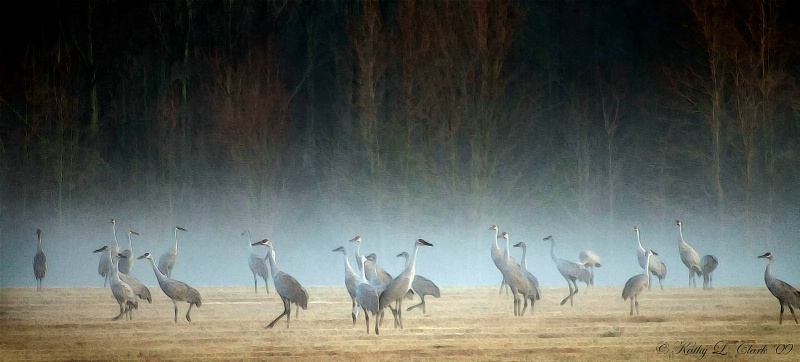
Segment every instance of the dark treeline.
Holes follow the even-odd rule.
[[[285,220],[328,213],[368,215],[377,223],[470,225],[483,232],[494,219],[552,218],[563,224],[607,232],[631,225],[619,223],[643,212],[666,221],[692,216],[716,225],[740,224],[750,233],[796,222],[800,195],[800,137],[798,80],[797,5],[779,1],[428,1],[396,0],[392,1],[35,1],[2,10],[4,42],[0,67],[0,216],[7,226],[45,214],[64,223],[70,213],[125,204],[167,219],[194,212],[248,215],[242,219],[275,227]]]

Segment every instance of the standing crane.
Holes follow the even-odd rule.
[[[152,303],[151,293],[147,287],[136,278],[128,274],[119,272],[118,275],[122,281],[130,286],[134,293],[139,299],[146,300],[150,303]],[[112,267],[112,268],[117,264],[114,264],[114,258],[122,259],[126,257],[122,254],[112,255],[108,246],[104,246],[94,251],[94,253],[103,253],[100,258],[110,258]]]
[[[275,255],[273,247],[271,243],[268,239],[264,239],[251,245],[262,245],[268,247],[268,259],[273,278],[273,282],[275,289],[281,297],[284,307],[284,311],[270,323],[265,328],[272,328],[285,314],[287,322],[287,329],[289,328],[290,322],[291,303],[294,303],[305,310],[307,309],[308,299],[308,293],[296,279],[290,275],[280,270],[275,261]]]
[[[648,277],[648,289],[649,291],[652,285],[650,280],[651,276],[649,275],[654,275],[658,277],[660,287],[663,291],[663,285],[662,280],[666,277],[667,271],[665,264],[659,260],[655,253],[650,256],[649,272]],[[638,245],[637,253],[637,257],[640,267],[644,268],[648,260],[646,251],[642,245],[640,238],[640,231],[638,226],[634,225],[634,231],[636,232]]]
[[[496,223],[490,226],[490,230],[495,230],[495,236],[493,239],[491,249],[491,256],[493,261],[495,265],[502,274],[502,269],[506,262],[503,251],[500,248],[497,241],[500,238],[499,233],[499,229]],[[506,289],[506,296],[508,293],[508,285],[504,278],[501,282],[498,294],[502,294],[502,291],[505,286]]]
[[[693,286],[696,287],[695,275],[698,276],[702,275],[702,269],[700,265],[700,258],[697,252],[684,240],[682,232],[682,224],[680,220],[676,220],[676,225],[678,226],[680,235],[678,244],[680,256],[682,261],[689,271],[689,286]]]
[[[355,252],[355,256],[357,264],[357,266],[360,271],[363,266],[361,262],[361,258],[362,254],[360,253],[360,249],[362,238],[358,235],[348,241],[357,243],[356,251]]]
[[[128,249],[122,251],[121,253],[125,258],[119,258],[118,263],[118,271],[124,274],[130,274],[134,260],[132,249],[131,235],[141,235],[135,231],[129,230],[128,233],[129,244]]]
[[[658,254],[649,249],[646,253],[647,259],[642,273],[629,278],[624,287],[622,293],[623,300],[630,299],[630,315],[633,315],[634,307],[635,305],[636,313],[639,316],[639,308],[638,295],[650,284],[649,271],[649,264],[652,262],[651,257]]]
[[[356,301],[356,289],[359,282],[359,278],[350,265],[346,249],[342,246],[332,250],[334,252],[341,252],[344,256],[344,279],[346,288],[351,298],[352,304],[351,314],[353,325],[355,325],[358,312],[358,305]],[[361,272],[364,273],[363,267]]]
[[[37,233],[38,244],[37,251],[34,257],[33,262],[33,269],[35,278],[37,281],[37,291],[42,291],[42,282],[45,276],[47,270],[47,266],[46,257],[43,251],[42,239],[41,234],[41,230],[37,229],[36,233]]]
[[[512,260],[509,254],[510,242],[509,234],[503,231],[500,237],[506,239],[506,248],[504,252],[504,257],[505,263],[503,266],[502,272],[505,280],[512,292],[515,316],[522,316],[527,308],[528,299],[535,298],[535,292],[533,286],[518,264]],[[524,300],[524,307],[520,310],[520,305]],[[522,300],[517,297],[521,294]]]
[[[358,305],[363,309],[366,323],[367,334],[369,334],[369,315],[372,314],[375,318],[375,335],[379,334],[378,322],[379,304],[379,294],[371,285],[365,275],[365,270],[362,265],[360,269],[361,275],[360,281],[356,288],[355,300]],[[359,264],[363,264],[367,260],[363,255],[360,258]]]
[[[132,320],[132,309],[138,309],[138,302],[137,297],[132,288],[129,284],[121,280],[120,275],[113,261],[109,246],[103,246],[103,247],[94,251],[94,253],[103,253],[101,257],[108,259],[108,264],[112,266],[111,275],[111,282],[110,286],[112,293],[119,305],[120,310],[118,315],[111,320],[118,320],[125,315],[128,320]],[[123,255],[117,252],[116,256],[121,256]]]
[[[177,280],[172,279],[166,276],[158,269],[152,256],[150,253],[145,253],[137,259],[148,259],[151,263],[154,273],[163,292],[172,300],[174,307],[174,322],[177,323],[177,316],[178,312],[177,301],[184,301],[188,303],[189,307],[185,316],[187,321],[191,322],[190,312],[193,306],[201,307],[202,303],[200,294],[197,290],[185,283]]]
[[[573,296],[578,293],[578,288],[576,282],[576,280],[588,283],[590,276],[589,272],[580,264],[575,262],[565,260],[557,257],[554,252],[555,238],[551,235],[544,238],[543,241],[551,241],[551,257],[559,272],[567,281],[570,292],[568,296],[561,301],[560,305],[564,305],[568,299],[573,307]]]
[[[410,261],[403,272],[395,278],[387,285],[385,290],[379,296],[379,310],[382,315],[383,309],[395,302],[397,306],[395,318],[396,324],[403,328],[402,317],[402,300],[407,294],[411,287],[414,278],[416,274],[415,269],[415,264],[418,250],[420,246],[425,246],[432,247],[432,244],[420,238],[414,242],[413,254]],[[376,334],[378,333],[376,327]]]
[[[584,250],[579,253],[579,257],[580,263],[584,265],[584,268],[587,268],[590,274],[589,282],[586,286],[593,286],[594,278],[594,268],[597,267],[597,268],[601,267],[601,263],[600,258],[598,254],[592,250]]]
[[[794,320],[797,325],[798,321],[794,312],[794,307],[800,308],[800,292],[789,284],[781,280],[774,277],[771,273],[771,267],[774,257],[771,252],[769,252],[757,257],[768,259],[768,263],[766,267],[764,277],[766,286],[769,290],[778,300],[780,305],[779,324],[782,324],[782,322],[784,311],[784,305],[788,306]]]
[[[424,315],[426,313],[425,295],[430,295],[436,298],[440,298],[440,291],[437,285],[428,279],[420,275],[416,274],[412,282],[411,289],[421,298],[421,303],[408,307],[405,311],[410,311],[415,308],[421,307]],[[409,254],[404,251],[399,254],[395,257],[404,257],[406,267],[408,267],[409,259]]]
[[[527,246],[525,242],[520,242],[514,245],[514,247],[522,247],[522,257],[520,267],[526,276],[533,289],[533,294],[528,298],[531,302],[531,313],[534,313],[535,300],[540,300],[541,294],[538,279],[528,270],[526,258],[527,250]]]
[[[267,257],[262,257],[255,252],[252,245],[251,235],[248,229],[241,233],[243,237],[246,233],[248,237],[248,245],[250,252],[248,262],[249,267],[253,275],[254,283],[254,290],[257,295],[257,277],[260,276],[264,281],[266,293],[269,294],[268,280],[269,272],[266,260]]]
[[[174,226],[174,237],[175,241],[173,246],[164,253],[163,253],[159,259],[158,266],[159,271],[167,277],[171,277],[171,272],[177,260],[178,252],[178,246],[177,231],[181,231],[186,232],[187,230],[179,226]]]
[[[711,284],[713,280],[711,275],[718,265],[718,259],[713,255],[704,255],[701,259],[700,264],[702,272],[703,280],[703,289],[710,289],[712,288]]]

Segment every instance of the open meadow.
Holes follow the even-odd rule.
[[[255,295],[248,287],[198,287],[203,297],[202,307],[192,310],[192,324],[184,320],[187,304],[179,304],[179,321],[173,324],[173,305],[157,286],[151,286],[153,304],[141,303],[132,321],[110,321],[119,310],[108,288],[47,288],[37,293],[34,288],[0,288],[0,360],[168,360],[183,359],[356,360],[445,359],[449,360],[662,359],[678,357],[684,359],[744,358],[800,360],[800,326],[796,325],[787,309],[783,325],[778,324],[778,302],[764,287],[703,289],[673,288],[644,292],[640,298],[641,316],[629,317],[629,303],[621,300],[619,287],[581,288],[573,307],[558,305],[567,292],[566,287],[546,287],[534,313],[513,318],[511,297],[499,296],[496,287],[444,287],[441,299],[427,298],[427,316],[418,309],[404,313],[404,329],[394,329],[388,311],[379,336],[366,332],[362,313],[354,327],[349,316],[350,302],[344,287],[308,287],[311,298],[308,309],[292,320],[288,331],[284,318],[273,330],[264,328],[283,308],[277,293]]]

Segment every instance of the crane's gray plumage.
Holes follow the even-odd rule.
[[[345,285],[349,295],[350,295],[352,304],[351,313],[352,320],[354,325],[356,324],[356,320],[358,313],[358,305],[355,298],[356,294],[356,289],[359,283],[359,278],[350,265],[346,249],[342,246],[332,250],[334,252],[341,252],[344,256],[344,261]],[[363,267],[362,270],[363,273]]]
[[[782,320],[784,312],[784,305],[788,306],[793,318],[797,325],[798,321],[794,312],[794,307],[800,308],[800,292],[789,284],[781,280],[774,277],[771,272],[771,266],[774,258],[771,252],[769,252],[757,257],[768,259],[768,263],[766,267],[764,275],[765,283],[770,292],[778,299],[780,305],[779,324],[782,324]]]
[[[679,229],[679,244],[678,242],[680,256],[682,261],[689,271],[689,286],[696,286],[695,276],[699,276],[702,275],[702,270],[700,266],[700,258],[698,253],[684,240],[682,232],[682,224],[680,220],[676,220],[676,224]]]
[[[579,253],[579,259],[581,264],[589,271],[590,277],[588,285],[594,285],[594,268],[597,267],[597,268],[601,267],[601,261],[599,255],[595,251],[591,250],[584,250]]]
[[[502,269],[506,262],[505,257],[503,252],[496,241],[500,238],[499,233],[499,227],[495,224],[490,225],[490,230],[495,230],[495,236],[492,242],[491,251],[491,257],[495,265],[502,274]],[[504,278],[501,282],[498,294],[501,294],[504,287],[506,288],[506,296],[508,293],[508,285]]]
[[[531,313],[535,312],[534,311],[535,301],[541,299],[541,293],[538,280],[528,269],[527,264],[526,258],[527,250],[527,245],[523,242],[518,243],[513,246],[522,248],[522,256],[520,265],[519,265],[521,269],[525,274],[529,281],[533,289],[533,294],[528,297],[531,302]]]
[[[104,278],[104,288],[109,283],[112,276],[112,269],[116,268],[112,263],[111,258],[107,257],[101,256],[98,266],[98,274]],[[118,241],[116,236],[115,225],[116,223],[113,217],[110,222],[112,224],[112,228],[114,243],[109,249],[110,255],[115,255],[119,252]]]
[[[150,303],[152,303],[152,297],[148,288],[136,278],[128,274],[119,272],[118,277],[124,282],[130,286],[134,293],[139,299],[146,300]],[[115,256],[111,256],[108,246],[104,246],[94,251],[94,253],[104,253],[100,256],[106,258],[111,258],[111,266],[115,265],[113,261],[114,257],[121,259],[125,258],[124,254],[120,253]]]
[[[519,265],[511,258],[509,253],[510,243],[510,238],[508,232],[502,232],[500,237],[505,239],[506,243],[506,248],[503,255],[505,262],[502,271],[505,280],[512,292],[514,316],[522,316],[527,308],[528,299],[535,298],[535,291],[532,284]],[[524,307],[520,308],[521,302],[524,302]],[[522,300],[520,300],[520,294]]]
[[[122,251],[120,254],[124,256],[124,258],[119,258],[118,263],[118,271],[124,274],[130,274],[134,260],[135,259],[133,255],[132,246],[131,235],[140,235],[136,232],[129,229],[128,234],[129,244],[128,249]]]
[[[657,254],[651,250],[646,252],[647,259],[643,268],[643,272],[630,278],[626,283],[623,289],[622,294],[623,300],[630,299],[631,306],[630,309],[630,315],[633,315],[634,307],[635,307],[637,316],[639,313],[639,308],[638,295],[650,284],[649,279],[649,265],[652,261],[652,256]]]
[[[161,289],[172,301],[174,306],[174,322],[177,323],[177,315],[178,311],[177,302],[182,301],[189,303],[189,307],[185,316],[187,321],[191,322],[190,312],[193,306],[201,307],[202,303],[200,293],[195,289],[183,282],[172,279],[166,276],[158,269],[152,256],[150,253],[145,253],[137,259],[148,259],[151,263],[152,267]]]
[[[174,245],[159,257],[158,266],[159,271],[167,277],[171,277],[171,272],[176,263],[178,254],[178,246],[177,231],[181,231],[186,232],[187,230],[179,226],[174,226]]]
[[[711,289],[711,286],[713,279],[711,275],[718,265],[718,259],[713,255],[705,255],[701,258],[700,265],[702,271],[703,281],[703,289]]]
[[[356,303],[364,310],[366,324],[367,334],[369,334],[369,317],[371,313],[375,318],[375,333],[379,335],[379,332],[377,316],[379,312],[379,294],[370,284],[365,274],[363,266],[360,268],[361,276],[360,281],[356,288],[355,299]],[[361,256],[359,264],[363,264],[366,260],[365,256]]]
[[[421,301],[420,303],[407,308],[406,311],[421,307],[423,311],[423,314],[426,314],[425,296],[430,295],[436,298],[440,298],[440,289],[436,284],[421,275],[416,274],[412,282],[411,289],[420,297]],[[407,268],[409,261],[409,257],[408,253],[404,251],[397,255],[397,257],[403,257]]]
[[[413,254],[410,261],[403,272],[387,284],[386,288],[379,296],[379,310],[382,315],[384,308],[396,302],[397,307],[396,311],[392,311],[395,316],[395,325],[403,329],[402,316],[402,299],[406,297],[411,287],[414,278],[416,274],[415,269],[416,257],[420,246],[433,246],[432,244],[420,238],[414,242]],[[376,334],[378,333],[376,326]]]
[[[266,293],[269,294],[268,280],[269,274],[267,263],[267,256],[262,257],[254,251],[249,230],[245,230],[241,235],[244,236],[246,233],[248,237],[248,246],[250,251],[248,262],[249,267],[253,275],[254,283],[254,290],[257,295],[257,277],[261,277],[264,281]]]
[[[280,270],[275,261],[275,253],[271,243],[268,239],[264,239],[251,245],[259,245],[268,246],[268,259],[273,279],[275,289],[281,297],[284,305],[284,312],[267,325],[266,328],[271,328],[285,315],[287,319],[287,329],[289,328],[290,320],[291,303],[294,303],[305,310],[307,309],[308,301],[308,293],[296,279],[290,275]]]
[[[37,291],[42,290],[42,281],[44,278],[47,270],[47,266],[46,257],[43,251],[43,248],[41,234],[41,230],[37,228],[37,234],[38,244],[37,251],[34,257],[33,262],[33,270],[35,278],[37,281]]]
[[[112,267],[111,274],[111,284],[110,286],[112,293],[119,305],[119,314],[111,320],[117,320],[125,315],[130,321],[132,318],[132,309],[138,309],[138,302],[137,297],[132,288],[129,284],[121,280],[120,275],[113,261],[109,246],[104,246],[94,251],[94,253],[102,253],[101,257],[107,258]],[[116,256],[120,256],[121,254],[117,252]]]
[[[554,252],[555,238],[551,235],[543,239],[543,240],[551,242],[551,257],[559,272],[567,281],[570,291],[569,295],[562,300],[560,304],[564,305],[569,299],[572,307],[573,304],[573,296],[578,293],[578,288],[575,280],[588,283],[591,277],[589,273],[581,264],[574,262],[558,258]]]
[[[393,280],[392,276],[381,267],[377,262],[377,256],[374,252],[366,256],[366,261],[364,264],[364,268],[366,268],[366,274],[368,278],[374,283],[378,282],[383,284],[387,284]],[[377,278],[377,280],[373,279]]]
[[[665,264],[655,255],[651,255],[650,259],[648,279],[648,291],[652,286],[650,274],[654,275],[658,277],[660,287],[663,291],[663,285],[662,280],[666,277],[667,271]],[[634,225],[634,230],[637,236],[638,249],[637,250],[637,259],[641,268],[645,268],[647,262],[646,249],[642,245],[640,238],[640,231],[638,226]]]

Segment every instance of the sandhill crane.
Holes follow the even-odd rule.
[[[573,305],[573,296],[578,293],[578,288],[575,280],[586,282],[590,279],[590,274],[581,264],[574,262],[558,258],[554,252],[554,248],[555,240],[551,234],[542,240],[551,242],[551,257],[559,272],[567,281],[570,291],[569,295],[562,300],[560,304],[564,305],[569,298],[572,307]]]
[[[533,289],[533,294],[528,298],[531,302],[531,313],[534,313],[535,300],[540,300],[541,294],[538,279],[528,270],[526,258],[527,250],[527,245],[523,242],[518,243],[513,246],[522,248],[522,257],[520,267],[525,274],[529,281]]]
[[[137,297],[132,288],[129,284],[121,280],[120,275],[113,262],[113,259],[108,246],[103,246],[103,247],[94,251],[94,253],[103,253],[101,257],[108,259],[109,265],[112,265],[111,276],[111,284],[110,286],[112,293],[119,305],[120,310],[118,315],[111,320],[117,320],[125,314],[130,321],[132,318],[132,309],[138,309],[138,302]],[[117,253],[117,257],[123,254]]]
[[[37,229],[37,234],[38,244],[37,251],[34,257],[33,262],[33,269],[35,278],[37,281],[37,291],[42,291],[42,282],[47,270],[47,266],[46,257],[43,251],[42,239],[41,234],[41,230]]]
[[[500,238],[499,233],[499,229],[496,223],[490,226],[490,230],[495,230],[495,236],[493,239],[491,249],[491,256],[493,261],[495,265],[502,274],[502,268],[506,263],[503,251],[500,248],[497,241]],[[506,296],[508,293],[508,286],[504,278],[501,282],[498,294],[501,294],[505,285],[506,291]]]
[[[356,289],[359,282],[359,278],[350,265],[346,249],[342,246],[332,250],[334,252],[341,252],[344,256],[344,279],[346,288],[351,298],[352,304],[351,314],[353,323],[355,326],[358,313],[358,306],[355,298],[356,294]],[[362,273],[364,272],[362,267]]]
[[[512,260],[509,254],[510,242],[509,234],[506,232],[502,232],[500,237],[504,238],[506,242],[506,249],[504,253],[505,264],[503,266],[502,272],[505,280],[512,292],[515,316],[522,316],[527,308],[528,299],[535,298],[535,290],[533,286],[518,264]],[[520,310],[520,304],[524,300],[524,307]],[[522,301],[518,298],[518,294],[522,296]]]
[[[257,295],[257,277],[260,276],[264,281],[266,292],[269,295],[268,279],[269,273],[267,264],[266,260],[266,256],[262,257],[256,253],[253,248],[252,243],[251,236],[249,230],[246,230],[240,235],[244,236],[246,233],[248,237],[248,245],[250,252],[248,260],[248,264],[251,271],[253,275],[254,283],[254,290]]]
[[[375,333],[379,335],[378,320],[377,316],[379,312],[379,294],[370,284],[365,274],[363,266],[360,268],[361,276],[360,281],[356,288],[355,301],[364,311],[366,323],[367,334],[369,334],[369,315],[371,314],[375,317]],[[364,264],[367,258],[361,255],[359,264]]]
[[[710,289],[712,288],[711,284],[713,280],[711,275],[718,265],[718,259],[713,255],[704,255],[701,259],[700,264],[702,272],[703,280],[703,289]]]
[[[136,278],[128,274],[119,272],[118,277],[124,282],[130,286],[136,296],[140,299],[146,300],[150,303],[152,303],[152,299],[151,294],[148,288]],[[111,255],[110,250],[108,246],[104,246],[94,251],[94,253],[103,253],[100,258],[110,258],[112,267],[115,265],[113,260],[115,257],[119,259],[125,258],[124,254]]]
[[[391,275],[382,268],[377,262],[377,256],[375,253],[371,253],[366,257],[366,261],[364,264],[364,268],[366,268],[366,276],[374,282],[376,282],[372,279],[376,278],[380,282],[384,284],[388,284],[393,279]]]
[[[426,295],[430,295],[436,298],[440,298],[440,291],[437,285],[428,279],[420,275],[416,274],[412,282],[411,289],[421,298],[421,303],[408,307],[405,311],[409,311],[415,308],[421,307],[423,311],[423,314],[426,314],[426,305],[424,299]],[[407,268],[409,261],[409,257],[408,253],[404,251],[397,255],[397,257],[403,257]]]
[[[648,277],[648,291],[652,286],[650,274],[658,276],[660,288],[663,290],[663,284],[662,282],[666,275],[667,271],[665,264],[654,254],[650,256],[649,272]],[[640,229],[634,224],[634,230],[636,233],[638,246],[637,253],[637,257],[640,267],[644,268],[648,260],[645,249],[642,245],[640,238]]]
[[[590,275],[589,283],[586,284],[593,286],[594,278],[594,268],[597,267],[597,268],[601,267],[601,261],[599,255],[595,251],[591,250],[584,250],[579,253],[579,258],[580,262],[589,271]]]
[[[171,272],[177,260],[178,252],[177,248],[178,246],[177,231],[181,231],[186,232],[187,230],[179,226],[174,226],[174,237],[175,241],[173,246],[160,256],[158,264],[158,268],[161,273],[168,277],[171,277]]]
[[[361,258],[362,254],[360,253],[360,249],[362,238],[358,235],[348,241],[357,243],[356,251],[355,252],[355,257],[357,265],[360,271],[363,266],[361,262]]]
[[[676,220],[676,225],[678,226],[680,235],[678,244],[680,256],[682,261],[689,271],[689,286],[696,286],[695,275],[699,276],[702,275],[702,269],[700,265],[700,258],[697,252],[684,240],[682,232],[682,223],[680,220]]]
[[[403,328],[402,319],[402,300],[407,294],[411,287],[414,278],[416,274],[415,269],[415,264],[418,250],[420,246],[434,246],[421,238],[414,242],[414,247],[412,256],[410,261],[403,272],[395,278],[387,285],[385,290],[379,296],[379,310],[382,315],[383,309],[392,303],[396,303],[397,307],[395,318],[396,324]],[[376,332],[377,335],[377,327]]]
[[[634,307],[635,305],[636,313],[639,316],[639,307],[638,296],[650,283],[649,272],[649,265],[652,261],[652,256],[657,254],[651,250],[650,250],[645,253],[647,259],[642,273],[629,278],[624,287],[622,293],[623,300],[630,299],[631,306],[630,309],[630,315],[633,315]]]
[[[765,283],[770,292],[778,299],[780,305],[779,324],[782,324],[782,320],[784,312],[784,305],[788,306],[793,318],[797,325],[798,321],[794,312],[794,307],[800,308],[800,292],[787,283],[774,277],[771,272],[771,267],[774,257],[771,252],[769,252],[757,257],[768,259],[768,263],[765,270],[764,277]]]
[[[289,328],[290,320],[290,304],[294,303],[305,310],[307,309],[308,299],[308,293],[294,277],[280,270],[275,261],[275,255],[273,247],[271,243],[268,239],[264,239],[251,245],[259,245],[268,246],[268,259],[273,278],[273,282],[275,289],[281,297],[284,305],[284,311],[270,323],[265,328],[272,328],[285,314],[287,321],[287,329]]]
[[[129,229],[128,234],[129,244],[128,249],[124,250],[120,253],[125,257],[123,258],[119,258],[118,263],[118,271],[124,274],[130,274],[131,269],[133,264],[134,258],[132,250],[132,246],[131,235],[140,235],[136,232]]]
[[[105,257],[101,257],[99,261],[98,268],[98,272],[104,279],[104,288],[110,281],[112,270],[116,267],[110,264],[111,263],[110,259]],[[115,244],[109,248],[109,253],[115,255],[119,252],[118,241],[116,235],[115,225],[116,223],[113,217],[110,222],[112,224],[112,228],[113,236]]]
[[[172,279],[166,276],[158,269],[152,256],[150,253],[145,253],[137,259],[148,259],[151,263],[154,273],[163,292],[172,300],[174,307],[174,322],[177,323],[177,316],[178,312],[177,301],[184,301],[188,303],[189,307],[185,316],[187,321],[191,322],[190,312],[193,306],[201,307],[202,302],[200,293],[195,289],[183,282]]]

